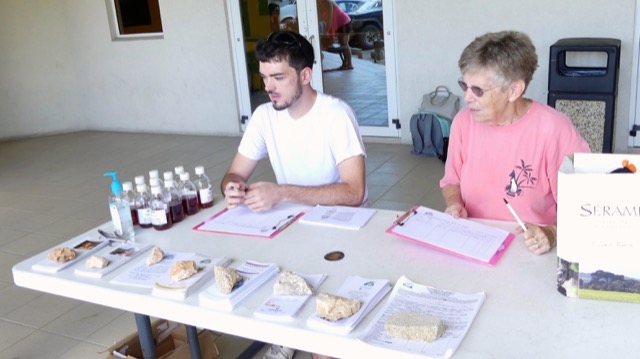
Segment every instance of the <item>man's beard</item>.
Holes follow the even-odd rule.
[[[303,89],[302,85],[298,82],[296,89],[296,91],[293,95],[291,99],[287,101],[280,105],[277,105],[276,102],[272,101],[273,106],[275,110],[280,111],[288,108],[301,97],[303,90]]]

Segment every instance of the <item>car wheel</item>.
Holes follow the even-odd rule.
[[[382,34],[380,29],[374,25],[370,24],[366,24],[362,29],[359,42],[360,45],[363,50],[368,50],[373,49],[375,41],[382,39]]]

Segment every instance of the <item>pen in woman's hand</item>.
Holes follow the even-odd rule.
[[[511,206],[507,200],[503,198],[503,200],[509,210],[520,226],[523,230],[525,233],[527,230],[527,229],[525,225],[515,211]]]

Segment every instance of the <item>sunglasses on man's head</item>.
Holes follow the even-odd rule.
[[[471,90],[476,97],[482,97],[485,93],[499,87],[501,86],[497,86],[489,89],[483,89],[477,86],[470,86],[465,82],[461,79],[460,80],[459,78],[458,83],[461,89],[465,92],[469,89]]]
[[[290,46],[297,45],[302,49],[302,45],[297,37],[290,32],[284,31],[277,31],[273,32],[268,36],[267,41],[279,45],[281,44]]]

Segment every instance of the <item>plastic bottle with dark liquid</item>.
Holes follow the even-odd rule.
[[[192,215],[196,214],[199,210],[197,192],[195,185],[190,180],[190,176],[188,172],[184,172],[180,174],[181,183],[178,188],[182,197],[182,202],[184,211],[188,215]]]
[[[151,214],[153,228],[157,230],[165,230],[171,228],[173,224],[167,200],[166,199],[160,186],[154,184],[151,188],[151,196],[152,194],[151,206],[152,216]]]
[[[202,209],[212,207],[214,203],[213,196],[213,188],[209,179],[204,172],[204,166],[196,166],[195,169],[196,179],[194,180],[194,184],[197,190],[199,207]]]
[[[173,178],[166,178],[164,183],[165,187],[163,192],[165,196],[168,201],[169,208],[173,223],[177,223],[181,221],[186,217],[185,212],[183,207],[181,194],[175,186]],[[171,171],[167,173],[171,175]]]
[[[151,194],[148,192],[147,185],[144,183],[136,185],[136,189],[137,193],[135,202],[138,215],[138,220],[140,228],[148,228],[152,227],[150,201],[151,203]]]

